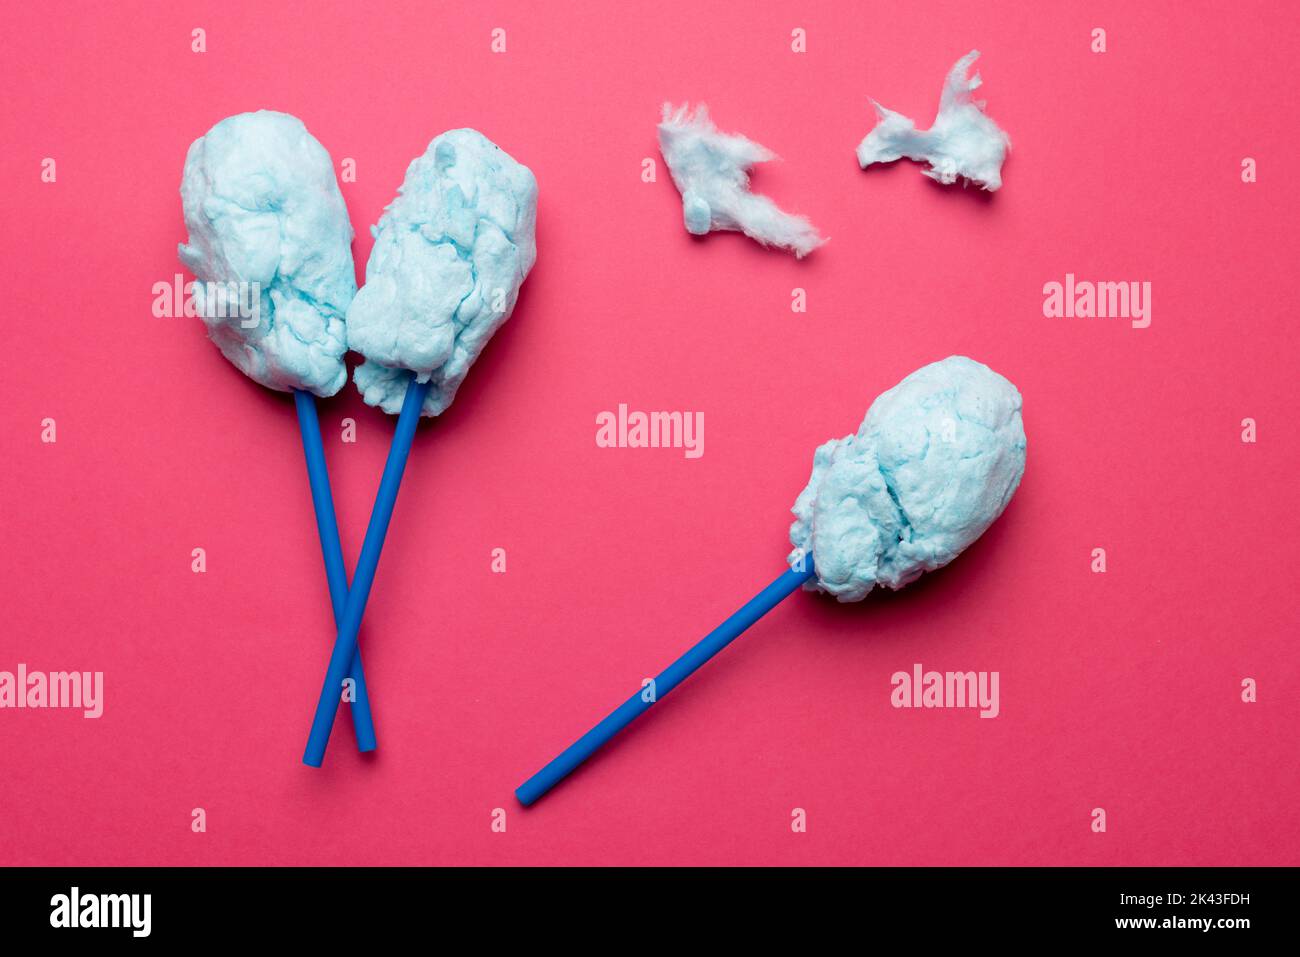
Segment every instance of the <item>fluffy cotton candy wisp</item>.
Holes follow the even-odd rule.
[[[693,113],[688,104],[675,109],[671,104],[664,104],[662,121],[658,127],[659,146],[682,199],[684,226],[692,235],[703,235],[712,230],[740,231],[763,244],[786,248],[802,259],[825,241],[806,218],[782,211],[769,197],[750,193],[748,172],[755,164],[775,159],[775,153],[741,135],[721,133],[709,117],[707,106],[701,103]]]
[[[904,157],[931,165],[922,173],[941,183],[951,184],[961,177],[994,192],[1002,185],[1001,169],[1010,144],[1009,138],[984,111],[984,102],[974,100],[971,93],[983,83],[978,74],[968,78],[969,71],[980,53],[974,50],[957,62],[946,78],[936,119],[929,130],[917,130],[914,121],[873,101],[877,114],[877,124],[857,147],[857,160],[863,169],[874,163],[889,163]]]

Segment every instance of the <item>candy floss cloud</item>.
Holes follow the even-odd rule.
[[[460,129],[441,134],[410,165],[397,196],[371,231],[376,240],[366,268],[366,281],[347,312],[348,347],[366,357],[353,376],[365,401],[390,413],[399,412],[410,375],[433,383],[421,414],[436,417],[451,405],[459,386],[493,334],[511,314],[523,282],[536,260],[535,230],[537,186],[533,173],[476,130]]]
[[[344,315],[357,290],[351,247],[353,232],[328,153],[296,117],[272,111],[239,114],[222,120],[188,149],[180,191],[189,240],[178,247],[180,261],[202,281],[194,285],[194,303],[212,340],[230,362],[259,384],[282,391],[301,389],[322,396],[333,395],[346,383]],[[257,288],[256,322],[245,321],[246,312],[221,299],[231,284]]]
[[[811,552],[817,575],[806,587],[827,592],[843,602],[863,600],[877,585],[897,589],[948,563],[977,539],[1003,511],[1021,481],[1025,464],[1026,440],[1021,417],[1022,398],[1014,385],[988,367],[966,357],[954,356],[921,368],[875,400],[856,434],[828,441],[815,451],[812,476],[792,508],[796,521],[791,525],[792,561]]]

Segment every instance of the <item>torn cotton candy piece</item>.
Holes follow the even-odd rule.
[[[801,259],[824,242],[808,219],[783,212],[767,197],[750,193],[748,170],[755,164],[777,158],[770,150],[740,135],[720,133],[710,119],[705,104],[700,104],[692,115],[688,104],[676,110],[666,102],[658,129],[659,145],[674,182],[682,197],[685,228],[694,235],[702,235],[712,230],[740,231],[761,243],[789,249]]]
[[[818,578],[804,587],[833,594],[840,602],[859,601],[878,584],[897,590],[926,572],[944,566],[977,539],[1003,511],[1019,484],[1024,471],[1026,444],[1021,415],[1021,396],[1013,384],[984,365],[959,355],[923,367],[874,400],[857,434],[828,441],[816,450],[812,476],[793,506],[791,563],[811,552]]]
[[[421,414],[436,417],[450,406],[471,365],[514,308],[520,287],[536,259],[535,230],[537,186],[533,173],[475,130],[463,129],[442,133],[409,165],[398,195],[371,231],[376,239],[366,270],[366,281],[348,311],[348,346],[366,357],[353,376],[365,401],[391,414],[399,413],[411,371],[422,381],[433,381]]]
[[[189,240],[178,248],[180,260],[197,277],[192,300],[212,340],[236,367],[262,385],[282,391],[301,389],[323,397],[336,393],[346,381],[344,316],[357,290],[351,246],[353,232],[328,153],[296,117],[268,110],[225,118],[189,147],[180,190]]]
[[[1010,144],[1008,136],[983,112],[984,102],[973,100],[971,94],[982,82],[978,74],[968,78],[968,72],[980,53],[974,50],[955,64],[946,79],[936,119],[929,130],[918,131],[913,121],[872,101],[879,121],[857,148],[858,162],[863,169],[872,164],[892,162],[904,157],[931,165],[924,174],[941,183],[952,184],[959,176],[993,191],[1001,187],[1001,168]]]

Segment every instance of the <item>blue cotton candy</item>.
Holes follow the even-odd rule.
[[[903,157],[930,164],[923,174],[943,184],[952,184],[960,177],[995,192],[1002,185],[1001,168],[1010,145],[1009,137],[984,111],[984,102],[973,99],[972,94],[982,83],[978,74],[968,77],[969,71],[980,54],[973,51],[957,62],[946,77],[935,121],[928,130],[918,130],[912,120],[873,101],[877,114],[877,124],[861,142],[857,150],[858,162],[863,169],[874,163],[890,163]]]
[[[833,594],[840,602],[859,601],[878,584],[897,590],[927,572],[944,566],[977,539],[1003,511],[1019,484],[1024,471],[1026,444],[1021,415],[1021,396],[1013,384],[984,365],[959,355],[923,367],[874,400],[857,434],[828,441],[816,450],[811,479],[793,506],[791,563],[811,552],[818,578],[804,587]]]
[[[178,246],[180,260],[198,278],[192,298],[213,342],[236,367],[262,385],[282,391],[302,389],[324,397],[336,393],[346,381],[344,315],[356,292],[355,270],[351,252],[353,233],[329,155],[298,118],[270,110],[225,118],[189,147],[180,191],[189,242]],[[240,312],[241,299],[249,308]]]
[[[777,158],[771,151],[741,135],[721,133],[711,120],[705,103],[692,111],[688,104],[677,108],[666,102],[658,129],[659,146],[683,201],[683,218],[686,231],[697,236],[713,230],[741,231],[762,244],[789,249],[800,259],[825,242],[807,218],[783,212],[770,198],[750,192],[749,171],[755,164]]]
[[[372,230],[376,241],[366,268],[366,281],[348,311],[348,345],[367,358],[355,371],[354,379],[366,402],[390,413],[398,413],[412,372],[422,381],[433,381],[421,414],[436,417],[451,405],[459,386],[492,335],[512,313],[520,287],[536,259],[535,230],[537,185],[533,174],[476,130],[464,129],[442,133],[409,166],[399,193]]]

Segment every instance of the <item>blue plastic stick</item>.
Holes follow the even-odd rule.
[[[373,582],[384,540],[393,511],[402,476],[430,383],[418,383],[413,379],[408,386],[350,589],[314,717],[303,759],[304,763],[313,767],[321,767],[339,703],[339,691],[356,649],[358,629]]]
[[[322,553],[324,561],[336,628],[342,618],[348,594],[348,582],[324,453],[314,395],[295,388],[294,394]],[[352,659],[349,671],[355,686],[355,699],[351,708],[355,735],[360,752],[374,751],[377,743],[359,647]]]
[[[642,688],[538,772],[521,785],[515,792],[518,799],[525,807],[532,804],[568,775],[626,726],[660,700],[780,602],[815,574],[813,561],[811,555],[805,557],[802,570],[787,570],[654,679],[654,686]]]

